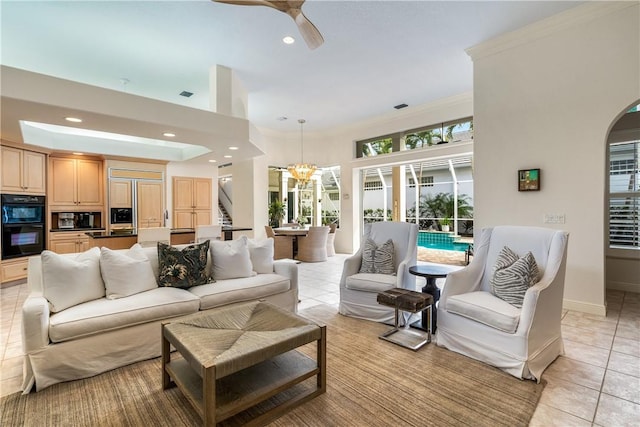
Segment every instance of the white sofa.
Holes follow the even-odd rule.
[[[273,261],[273,272],[257,274],[248,277],[220,280],[216,282],[184,289],[171,287],[158,287],[118,299],[100,298],[74,305],[54,313],[50,309],[50,303],[44,296],[42,260],[39,256],[29,259],[28,282],[30,293],[23,306],[22,318],[23,350],[25,354],[23,392],[29,393],[35,385],[37,391],[59,382],[89,377],[129,364],[161,355],[160,324],[166,320],[238,302],[260,299],[265,300],[293,312],[297,312],[298,292],[298,274],[297,265],[290,261]],[[157,279],[159,263],[156,247],[142,248],[149,261]],[[211,251],[208,251],[207,270],[212,271]],[[74,258],[80,254],[68,254],[64,257]]]

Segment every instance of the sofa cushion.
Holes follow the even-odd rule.
[[[157,247],[159,264],[159,273],[158,282],[160,286],[165,286],[183,288],[187,288],[207,283],[210,281],[206,268],[210,241],[208,240],[201,243],[187,246],[183,248],[177,248],[158,241]]]
[[[200,309],[204,310],[231,303],[253,300],[288,291],[292,287],[289,278],[273,273],[269,274],[261,274],[247,278],[243,278],[220,280],[214,283],[194,287],[188,290],[200,298]]]
[[[51,312],[55,313],[85,302],[105,297],[105,287],[100,272],[100,249],[96,247],[76,255],[62,255],[51,251],[45,250],[41,253],[43,285],[43,293],[49,304]]]
[[[109,299],[115,299],[157,288],[157,282],[150,263],[142,250],[142,246],[136,243],[132,248],[125,252],[115,251],[105,247],[101,247],[100,267],[106,290],[106,297]]]
[[[250,277],[254,274],[248,247],[248,240],[246,236],[241,236],[240,238],[229,241],[211,241],[212,273],[214,280],[219,280]]]
[[[390,238],[385,242],[379,245],[369,237],[365,242],[362,254],[362,259],[360,273],[368,273],[396,275],[394,259],[394,246],[393,242]]]
[[[516,330],[519,322],[521,310],[486,291],[478,291],[451,296],[447,300],[446,309],[448,312],[460,315],[502,331],[513,334]]]
[[[491,284],[493,295],[521,309],[525,294],[528,288],[536,283],[538,279],[538,269],[537,264],[531,252],[527,252],[523,257],[519,257],[515,252],[508,247],[504,246],[495,262]]]
[[[60,342],[135,325],[179,316],[194,313],[198,311],[200,303],[198,298],[186,290],[168,287],[162,287],[135,294],[130,296],[112,300],[104,298],[84,303],[55,314],[50,317],[49,332],[50,339],[54,342]]]
[[[273,273],[274,251],[274,239],[267,238],[259,240],[253,239],[248,239],[248,247],[253,271],[259,274],[264,274]]]
[[[397,277],[385,274],[359,273],[354,275],[347,277],[345,285],[346,288],[353,290],[378,293],[379,292],[385,291],[391,288],[396,287]]]

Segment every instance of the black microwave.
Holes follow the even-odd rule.
[[[111,208],[111,224],[131,224],[133,215],[132,208]]]

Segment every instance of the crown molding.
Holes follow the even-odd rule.
[[[591,1],[516,30],[499,36],[464,50],[474,61],[492,55],[529,43],[568,28],[586,24],[598,18],[627,8],[640,6],[640,0],[632,1]]]

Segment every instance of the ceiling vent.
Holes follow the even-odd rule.
[[[393,107],[394,108],[400,110],[398,109],[402,109],[408,107],[408,105],[404,103],[400,104],[399,104]]]
[[[188,97],[187,98],[192,96],[194,94],[191,92],[187,91],[183,91],[180,94],[180,96]]]

